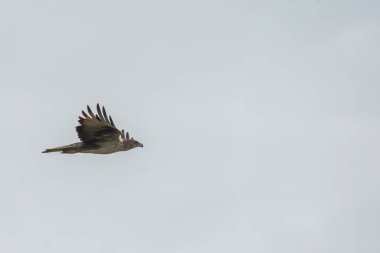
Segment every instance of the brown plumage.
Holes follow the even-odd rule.
[[[66,154],[81,153],[106,154],[122,151],[126,151],[138,147],[143,147],[143,144],[132,138],[130,140],[128,131],[125,135],[124,130],[117,129],[111,117],[107,115],[104,105],[101,109],[97,103],[97,114],[94,114],[89,106],[87,106],[88,113],[82,110],[82,116],[79,116],[79,121],[80,125],[76,127],[77,134],[81,142],[49,149],[42,152],[43,153],[55,152],[68,153]]]

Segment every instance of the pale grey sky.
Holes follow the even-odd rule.
[[[0,105],[2,109],[0,179],[0,252],[15,253],[71,252],[214,253],[230,252],[287,253],[321,252],[326,253],[380,253],[380,171],[380,85],[380,2],[367,0],[221,1],[51,1],[3,1],[0,5]],[[41,154],[42,149],[76,142],[77,117],[87,104],[93,106],[98,102],[103,103],[118,125],[144,144],[144,148],[110,155],[75,155]]]

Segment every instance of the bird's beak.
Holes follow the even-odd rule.
[[[143,148],[144,147],[143,144],[139,144],[141,145],[139,146]]]

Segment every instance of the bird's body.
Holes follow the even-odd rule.
[[[93,114],[89,106],[87,106],[88,114],[82,111],[83,117],[79,117],[79,121],[80,125],[75,128],[82,142],[72,144],[49,149],[47,149],[42,153],[59,152],[67,154],[81,153],[104,154],[108,154],[122,151],[126,151],[138,147],[143,147],[143,145],[136,140],[129,138],[129,133],[124,134],[124,130],[120,131],[115,126],[110,115],[108,118],[104,106],[101,111],[99,104],[97,104],[97,110],[98,114]]]

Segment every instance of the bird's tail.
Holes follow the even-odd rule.
[[[81,148],[83,144],[81,143],[73,143],[75,144],[65,145],[67,146],[62,146],[54,148],[47,149],[41,153],[59,152],[63,153],[67,153],[71,154],[76,153],[81,150]]]

